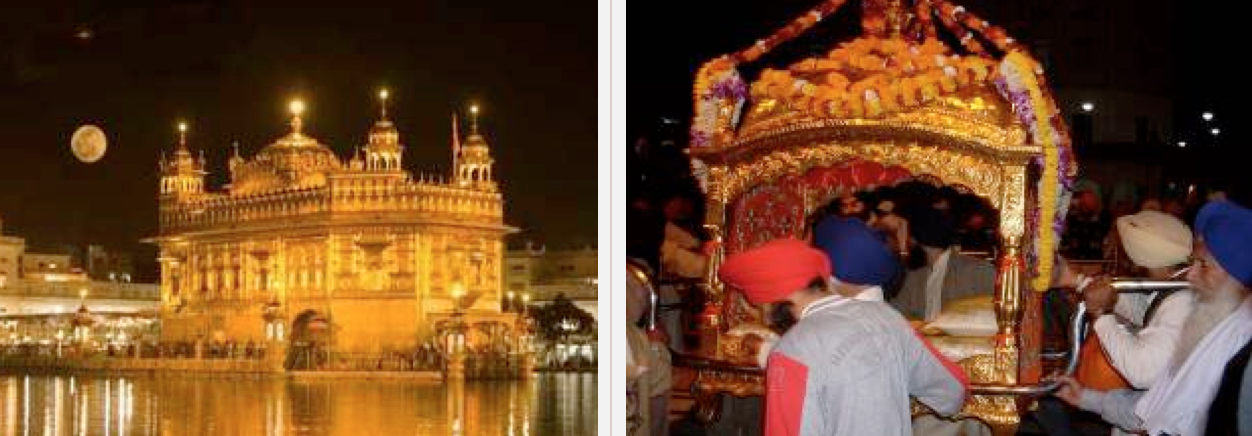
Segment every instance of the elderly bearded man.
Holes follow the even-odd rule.
[[[741,290],[751,304],[784,303],[799,321],[784,334],[770,353],[766,369],[765,436],[870,435],[903,436],[912,434],[908,397],[913,396],[937,412],[949,416],[959,411],[966,396],[968,382],[963,372],[924,342],[898,313],[885,303],[854,300],[832,292],[828,280],[832,267],[824,254],[800,241],[783,238],[728,258],[718,272],[725,284]]]
[[[1199,213],[1196,220],[1197,239],[1193,249],[1194,266],[1186,274],[1197,300],[1182,329],[1181,337],[1169,368],[1147,391],[1119,390],[1104,392],[1084,388],[1071,378],[1064,378],[1065,385],[1055,395],[1081,408],[1098,413],[1107,421],[1126,431],[1145,431],[1149,434],[1203,435],[1209,419],[1208,411],[1218,390],[1225,364],[1252,338],[1252,299],[1248,299],[1252,278],[1252,211],[1228,202],[1220,201],[1207,204]]]

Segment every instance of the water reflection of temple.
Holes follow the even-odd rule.
[[[301,434],[355,435],[426,434],[499,435],[594,434],[596,426],[596,379],[594,374],[546,374],[533,381],[443,383],[415,380],[313,379],[172,376],[109,377],[0,375],[0,435],[35,434],[64,434],[77,435],[116,434],[149,435],[242,434],[272,435]]]
[[[209,166],[203,154],[194,158],[184,130],[171,156],[160,161],[159,235],[151,240],[160,246],[162,341],[246,341],[287,340],[297,344],[316,342],[338,352],[369,353],[412,350],[432,337],[434,325],[461,307],[469,324],[493,320],[511,326],[515,317],[501,313],[503,237],[513,229],[503,223],[503,198],[492,175],[493,159],[485,136],[479,131],[476,112],[469,136],[461,143],[454,120],[455,171],[450,180],[405,171],[399,132],[385,111],[368,131],[366,143],[346,161],[305,131],[301,115],[304,105],[293,102],[289,132],[246,159],[237,148],[228,160],[229,185],[211,191],[204,181]]]

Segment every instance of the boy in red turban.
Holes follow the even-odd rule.
[[[780,239],[729,257],[718,272],[725,283],[742,291],[751,304],[787,302],[799,322],[783,335],[768,357],[765,402],[765,436],[826,435],[912,435],[909,400],[911,395],[945,417],[959,411],[966,396],[968,382],[963,372],[922,340],[896,310],[881,302],[856,301],[833,293],[829,288],[831,266],[824,253],[796,240]]]

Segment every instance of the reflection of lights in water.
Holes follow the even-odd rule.
[[[29,436],[30,420],[30,377],[28,375],[23,378],[24,389],[23,387],[23,418],[25,434]]]
[[[132,397],[133,387],[133,383],[129,383],[125,378],[119,379],[117,415],[118,431],[119,436],[127,434],[127,429],[131,415],[131,408],[133,404]]]
[[[17,418],[16,420],[18,400],[17,399],[18,391],[17,384],[9,381],[7,392],[5,406],[6,404],[6,412],[5,416],[9,418],[6,427],[6,435],[12,435],[16,433]]]
[[[105,402],[104,407],[104,425],[105,435],[107,436],[111,428],[111,400],[112,394],[111,381],[106,379],[105,382],[105,388],[104,398]]]
[[[41,435],[159,435],[168,430],[178,434],[206,430],[207,419],[216,423],[237,422],[240,427],[216,428],[226,434],[235,431],[275,436],[287,434],[286,418],[293,418],[293,431],[376,435],[409,433],[475,435],[590,434],[595,428],[581,418],[595,405],[595,375],[584,375],[577,380],[555,374],[542,375],[533,382],[501,383],[488,387],[471,385],[458,388],[423,383],[403,388],[384,382],[383,386],[371,383],[363,389],[371,391],[380,388],[387,394],[361,402],[361,395],[338,396],[321,388],[332,389],[333,382],[294,398],[286,389],[287,383],[263,383],[255,381],[225,382],[218,380],[172,381],[144,376],[109,377],[103,376],[65,377],[31,375],[29,382],[18,375],[0,378],[0,436]],[[338,419],[322,412],[335,409],[354,411],[365,407],[390,416],[389,422],[365,423],[352,418]],[[235,413],[231,408],[214,407],[195,417],[186,411],[207,399],[218,405],[223,398],[241,399],[241,391],[249,398],[239,404],[254,412]],[[414,410],[428,409],[430,413],[419,415],[408,413]],[[29,385],[29,399],[22,396],[23,385]],[[443,414],[444,394],[451,407]],[[310,401],[330,407],[310,407]],[[348,393],[362,391],[350,386]]]
[[[63,420],[64,382],[63,378],[57,377],[52,385],[53,395],[53,415],[50,420],[45,416],[45,425],[44,434],[60,434],[59,429],[62,428],[61,424]]]
[[[84,390],[80,403],[79,424],[80,422],[79,436],[87,436],[87,425],[89,421],[88,404],[89,406],[89,396],[86,389]]]

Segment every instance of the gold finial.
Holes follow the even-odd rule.
[[[186,144],[186,140],[187,122],[179,122],[177,126],[179,133],[179,145],[184,148]]]
[[[386,121],[387,117],[387,101],[389,97],[389,92],[386,88],[382,88],[378,93],[379,101],[380,99],[381,115],[381,119]]]
[[[472,134],[478,134],[478,118],[479,108],[477,104],[472,104],[470,109],[472,122],[471,131]]]
[[[80,301],[81,300],[85,299],[88,294],[88,289],[86,288],[81,288],[79,292],[80,297]]]
[[[293,116],[290,124],[294,133],[300,133],[302,126],[302,121],[300,117],[305,109],[305,105],[303,101],[297,98],[292,100],[289,104],[289,110]]]

